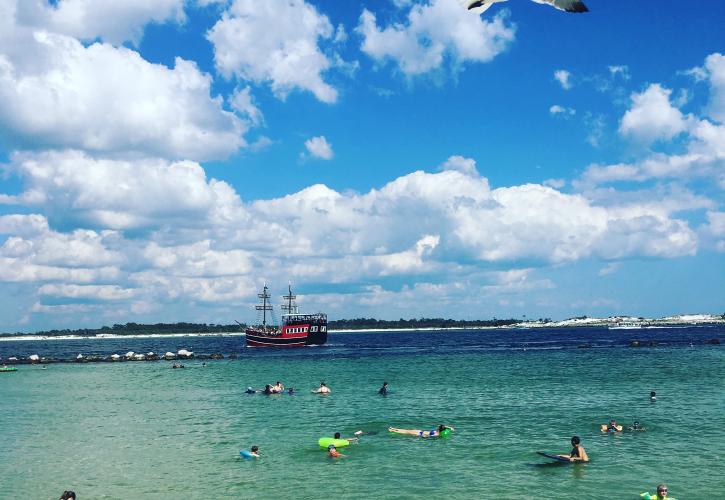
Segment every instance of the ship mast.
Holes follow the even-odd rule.
[[[289,314],[293,314],[297,313],[297,306],[294,302],[297,296],[292,294],[291,287],[291,282],[288,286],[288,295],[284,295],[283,298],[288,304],[282,304],[281,308]]]
[[[264,329],[266,329],[266,311],[272,311],[273,307],[269,304],[267,302],[270,297],[266,283],[265,283],[262,293],[258,294],[258,297],[263,300],[261,305],[256,305],[255,309],[259,311],[260,309],[263,313],[263,322],[262,324]]]

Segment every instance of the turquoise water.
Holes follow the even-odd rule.
[[[722,498],[725,482],[722,465],[725,440],[725,357],[719,345],[644,349],[485,350],[473,352],[393,351],[377,356],[358,357],[331,349],[304,356],[248,356],[216,362],[187,361],[185,370],[171,370],[168,363],[62,364],[20,367],[17,373],[0,374],[2,449],[0,456],[0,498],[57,498],[64,489],[74,489],[80,498],[406,498],[634,498],[664,481],[677,499]],[[317,438],[339,431],[346,436],[359,429],[377,432],[342,450],[347,457],[332,461],[316,445]],[[570,436],[578,434],[592,461],[585,465],[549,464],[534,451],[568,452]],[[387,434],[387,425],[427,429],[440,422],[457,427],[450,438],[433,440]],[[244,395],[247,384],[257,387],[278,380],[300,389],[297,396]],[[612,417],[626,424],[639,419],[649,431],[601,436],[597,426]],[[239,449],[259,445],[264,458],[255,462],[238,459]],[[329,397],[309,393],[323,379],[333,391]],[[382,398],[375,393],[384,379],[390,382],[391,395]],[[651,404],[648,394],[656,388],[659,400]]]

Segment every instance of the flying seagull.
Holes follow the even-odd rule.
[[[550,5],[556,9],[572,13],[579,13],[588,12],[588,9],[584,3],[580,0],[531,0],[537,3]],[[493,5],[494,3],[506,1],[507,0],[459,0],[459,3],[469,10],[479,14],[483,12]]]

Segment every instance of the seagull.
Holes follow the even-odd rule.
[[[571,13],[583,13],[589,11],[585,4],[580,0],[531,0],[540,4],[547,4],[559,10]],[[496,3],[505,1],[507,0],[459,0],[459,3],[464,6],[467,10],[480,14]]]

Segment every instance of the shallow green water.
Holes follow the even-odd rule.
[[[725,357],[720,346],[688,348],[509,351],[482,351],[471,354],[428,354],[351,358],[329,353],[318,356],[282,358],[255,356],[209,363],[187,362],[185,370],[172,370],[167,363],[23,366],[16,373],[0,375],[2,453],[0,457],[0,497],[10,491],[12,498],[57,498],[64,489],[74,489],[80,498],[487,498],[635,498],[664,480],[676,498],[723,498],[725,479],[723,471],[725,408]],[[343,450],[348,457],[332,461],[316,445],[317,438],[339,431],[348,435],[359,429],[378,432]],[[578,434],[592,461],[586,465],[547,465],[534,451],[567,452],[571,435]],[[433,440],[387,434],[387,426],[429,428],[441,421],[457,427],[450,438]],[[301,389],[298,396],[243,395],[246,385],[260,386],[278,380]],[[597,426],[612,417],[626,424],[639,419],[649,431],[601,436]],[[259,462],[238,459],[238,450],[258,444],[264,456]],[[334,391],[328,398],[308,393],[323,379]],[[389,380],[392,392],[386,399],[375,394],[383,380]],[[648,393],[655,387],[659,401],[650,404]]]

